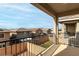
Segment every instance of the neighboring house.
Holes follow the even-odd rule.
[[[10,31],[4,30],[5,31],[0,31],[0,42],[4,41],[9,40],[10,36]],[[0,47],[3,47],[5,44],[6,43],[0,43]]]
[[[9,40],[10,36],[10,31],[0,31],[0,41],[4,41]]]
[[[41,44],[49,40],[48,35],[44,33],[47,32],[47,29],[43,29],[43,28],[42,29],[32,28],[32,29],[20,28],[15,30],[2,30],[0,31],[0,43],[1,41],[6,41],[6,40],[13,40],[13,39],[26,39],[27,38],[27,41],[29,38],[33,39],[34,42],[37,42],[37,44]],[[5,43],[2,44],[0,44],[1,46],[4,46],[5,45]],[[12,35],[16,35],[16,38],[13,38],[13,36]],[[9,43],[11,43],[10,41]],[[45,30],[45,31],[44,31]],[[13,39],[12,38],[13,38]],[[9,45],[9,44],[8,44]]]
[[[22,38],[26,38],[31,37],[31,35],[32,31],[30,29],[20,28],[15,32],[17,33],[17,37]]]
[[[41,36],[37,36],[33,38],[32,42],[35,44],[40,45],[48,41],[49,39],[47,35],[39,35]]]
[[[47,29],[39,28],[35,31],[35,36],[32,41],[34,43],[38,45],[40,45],[48,41],[49,39],[47,33],[46,34],[47,30],[46,32]],[[45,31],[44,32],[44,30],[45,30]]]
[[[74,15],[74,16],[66,16],[66,17],[63,17],[59,20],[59,23],[61,23],[62,24],[62,34],[61,34],[61,38],[59,40],[60,43],[69,44],[69,45],[73,45],[73,46],[79,46],[79,15]],[[61,39],[62,38],[62,39]]]

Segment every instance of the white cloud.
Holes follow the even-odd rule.
[[[5,22],[0,22],[0,25],[6,26],[7,25],[13,25],[13,23]]]
[[[11,28],[13,27],[14,28],[18,26],[16,23],[12,23],[11,21],[11,23],[7,22],[0,22],[0,27]]]
[[[24,4],[24,5],[18,5],[18,4],[0,4],[0,16],[1,18],[0,18],[1,20],[0,20],[0,26],[3,26],[3,27],[11,27],[12,28],[12,27],[29,27],[32,28],[32,27],[43,27],[43,26],[47,26],[47,23],[51,23],[49,21],[47,23],[44,23],[44,20],[49,20],[50,17],[47,16],[48,15],[42,14],[41,12],[39,12],[40,11],[34,8],[32,8],[32,6],[29,6],[30,5]],[[3,20],[3,22],[1,22],[1,20]],[[38,21],[39,19],[40,21]],[[14,24],[13,22],[15,22]],[[11,20],[13,20],[11,21]],[[12,22],[12,21],[14,21]],[[35,12],[35,13],[34,13]],[[8,20],[8,21],[7,21]],[[10,21],[9,20],[10,20]],[[37,21],[36,20],[37,20]],[[46,22],[46,21],[45,22]],[[40,25],[39,25],[40,24]]]
[[[28,7],[27,5],[19,6],[17,4],[0,4],[0,7],[6,7],[6,8],[9,7],[9,8],[13,8],[19,11],[21,11],[21,12],[33,12],[32,9]],[[27,7],[26,7],[27,6]]]
[[[1,16],[14,19],[24,19],[24,17],[16,16],[9,15],[5,14],[0,14]]]
[[[34,15],[33,12],[37,12],[33,9],[35,8],[32,8],[27,4],[22,5],[22,6],[19,4],[11,4],[5,3],[7,4],[0,4],[0,12],[1,10],[0,15],[2,16],[15,19],[26,19],[27,17],[31,17]],[[9,10],[10,10],[10,11],[9,12]],[[32,15],[32,16],[31,16],[31,15]]]

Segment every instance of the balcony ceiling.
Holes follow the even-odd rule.
[[[56,16],[61,17],[71,15],[79,14],[79,3],[31,3],[38,8],[51,16]]]

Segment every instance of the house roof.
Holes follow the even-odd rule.
[[[29,31],[36,32],[36,30],[40,29],[38,28],[28,28],[30,29],[23,28],[19,28],[19,29],[7,30],[1,30],[0,32],[18,32],[25,31]],[[49,29],[47,28],[39,28],[43,30],[43,31],[47,31]]]
[[[10,30],[6,29],[0,29],[0,32],[10,32]]]

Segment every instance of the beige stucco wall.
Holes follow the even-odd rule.
[[[9,39],[10,37],[10,32],[2,32],[4,33],[4,37],[2,38],[0,38],[0,41],[4,41]]]
[[[79,21],[76,26],[76,32],[79,32]]]
[[[10,32],[10,36],[12,36],[12,34],[18,34],[15,32]]]
[[[9,39],[10,37],[10,33],[4,33],[4,37],[5,39]]]

